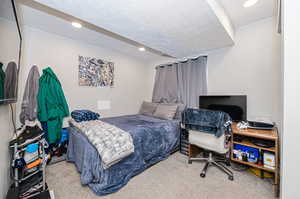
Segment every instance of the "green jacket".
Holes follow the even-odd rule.
[[[39,90],[37,99],[38,103],[38,119],[42,122],[47,122],[48,130],[48,140],[50,144],[57,142],[60,138],[62,129],[63,118],[69,116],[69,110],[68,105],[65,98],[60,82],[50,67],[43,70],[43,74],[39,80]]]
[[[4,98],[4,85],[5,77],[5,73],[2,68],[3,65],[0,61],[0,100],[3,100]]]

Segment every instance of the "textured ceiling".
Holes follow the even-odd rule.
[[[262,19],[276,15],[277,0],[260,0],[253,6],[248,8],[244,8],[243,3],[247,0],[215,0],[218,2],[223,6],[229,16],[235,27],[243,26]]]
[[[103,47],[107,46],[114,49],[146,59],[151,59],[151,53],[159,55],[165,54],[177,58],[181,58],[203,54],[210,50],[225,47],[234,44],[234,27],[245,25],[264,18],[269,17],[275,14],[276,6],[275,0],[261,0],[254,6],[247,9],[243,7],[244,0],[191,0],[187,1],[177,0],[81,0],[17,0],[20,2],[34,2],[48,9],[37,10],[30,8],[23,7],[23,16],[26,24],[50,32],[91,43],[98,44]],[[68,23],[74,19],[78,20],[84,24],[85,28],[75,31]],[[136,47],[143,45],[149,50],[143,53],[137,51]]]
[[[84,27],[80,29],[74,28],[69,22],[65,20],[27,6],[21,5],[19,7],[19,13],[21,20],[22,24],[27,26],[47,32],[62,36],[89,44],[98,46],[102,48],[109,49],[119,52],[130,57],[134,57],[138,60],[145,61],[149,62],[155,60],[160,59],[161,56],[159,56],[150,52],[142,52],[138,51],[136,47],[125,42],[113,38],[89,29]]]
[[[233,44],[233,40],[222,24],[209,4],[207,0],[191,0],[187,1],[177,0],[103,0],[63,0],[35,0],[38,2],[50,7],[81,19],[95,25],[140,43],[144,45],[178,58],[194,55],[213,49],[228,46]]]

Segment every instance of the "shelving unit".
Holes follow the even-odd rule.
[[[236,123],[235,122],[232,126],[231,147],[231,160],[238,163],[242,164],[259,169],[263,172],[263,171],[267,171],[273,173],[274,173],[274,184],[275,196],[278,197],[279,195],[279,174],[280,170],[279,165],[280,165],[279,158],[279,142],[278,133],[276,129],[270,130],[245,129],[240,129],[238,128]],[[274,153],[275,157],[275,169],[273,169],[267,168],[262,165],[258,165],[258,164],[237,159],[234,158],[233,153],[234,144],[237,144],[254,148],[259,149],[259,151],[266,151]],[[266,140],[274,142],[274,147],[270,147],[270,148],[258,146],[254,144],[249,140],[254,138],[259,139]],[[236,136],[238,136],[243,137],[242,141],[237,141],[235,140]]]
[[[258,146],[253,144],[249,141],[246,140],[246,141],[239,142],[235,141],[233,141],[234,144],[238,144],[251,147],[266,151],[274,152],[274,153],[276,152],[276,148],[274,147],[269,148],[263,147]]]
[[[28,164],[36,159],[37,160],[38,158],[42,159],[40,164],[37,165],[32,168],[36,167],[36,170],[30,172],[26,175],[20,175],[20,170],[19,168],[15,168],[13,169],[14,185],[18,190],[21,190],[24,183],[31,178],[32,178],[37,175],[41,175],[41,180],[36,183],[35,185],[39,185],[42,187],[37,190],[42,190],[37,192],[36,192],[25,197],[22,198],[27,199],[34,197],[42,192],[47,190],[47,186],[45,180],[45,169],[47,161],[47,157],[45,151],[45,145],[47,145],[46,141],[43,137],[43,133],[35,138],[22,144],[18,145],[18,143],[16,142],[10,146],[12,154],[12,163],[13,165],[17,157],[16,153],[17,154],[26,150],[26,147],[30,144],[36,143],[40,146],[38,146],[38,150],[40,151],[39,156],[35,157],[26,163]],[[28,190],[22,193],[22,194],[28,192],[29,189]],[[24,171],[26,169],[23,169],[23,173]]]
[[[254,163],[242,161],[243,160],[233,159],[232,159],[233,161],[243,164],[253,167],[263,170],[270,172],[275,173],[275,168],[274,170],[272,169],[267,168]]]

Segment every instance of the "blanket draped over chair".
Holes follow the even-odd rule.
[[[186,129],[202,131],[206,132],[211,133],[218,137],[222,136],[224,133],[227,134],[231,134],[231,126],[232,122],[231,117],[227,113],[220,111],[214,111],[203,109],[196,109],[188,108],[183,112],[183,116],[182,121],[185,126]]]

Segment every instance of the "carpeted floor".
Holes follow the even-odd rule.
[[[271,183],[267,180],[262,180],[247,172],[234,172],[235,181],[229,181],[226,175],[213,167],[209,168],[206,178],[200,178],[199,173],[203,167],[203,163],[197,162],[193,162],[193,164],[187,164],[186,157],[179,153],[175,153],[166,160],[159,163],[148,169],[139,175],[132,178],[130,182],[118,192],[105,196],[97,196],[86,186],[81,186],[79,175],[75,167],[72,163],[63,162],[53,165],[47,167],[46,180],[50,189],[54,191],[55,199],[65,199],[69,198],[76,199],[98,198],[109,199],[193,199],[245,199],[274,199],[273,189]]]

